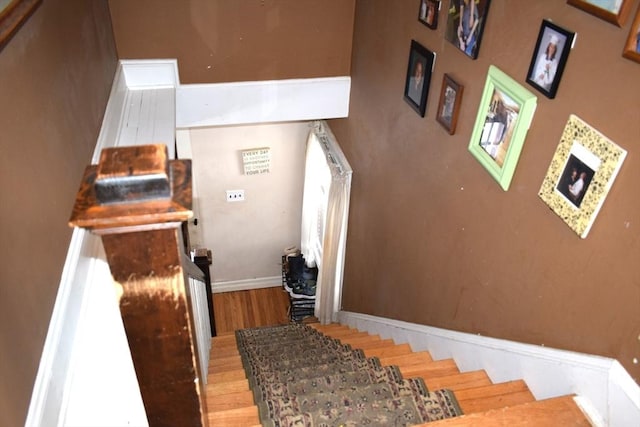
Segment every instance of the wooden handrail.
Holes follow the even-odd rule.
[[[101,236],[114,283],[118,290],[120,309],[147,416],[150,426],[208,426],[204,383],[199,370],[193,314],[190,310],[185,276],[184,254],[180,239],[180,224],[192,216],[191,205],[191,163],[187,160],[168,160],[167,147],[161,144],[143,146],[110,148],[102,151],[99,164],[87,166],[69,223],[73,226],[85,228]]]

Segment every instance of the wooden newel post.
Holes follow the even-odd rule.
[[[200,376],[193,319],[189,304],[185,274],[181,263],[183,248],[181,243],[180,224],[192,216],[191,205],[191,164],[189,160],[169,160],[165,144],[112,148],[102,151],[99,165],[91,165],[86,168],[70,221],[71,226],[86,228],[101,236],[113,279],[120,295],[119,304],[148,420],[151,426],[208,426],[203,381]]]

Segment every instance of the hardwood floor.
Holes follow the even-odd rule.
[[[214,312],[217,334],[222,335],[227,334],[239,329],[289,323],[287,311],[289,304],[288,294],[281,286],[261,289],[213,294]]]

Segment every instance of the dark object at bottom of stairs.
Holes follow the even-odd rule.
[[[277,427],[303,426],[374,425],[408,426],[457,416],[463,414],[454,395],[450,390],[428,391],[422,379],[404,379],[396,367],[381,367],[377,358],[366,358],[361,351],[352,349],[304,324],[290,324],[281,326],[254,328],[236,331],[236,338],[242,358],[259,410],[261,425]]]

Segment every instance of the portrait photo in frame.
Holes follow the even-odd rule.
[[[432,71],[435,61],[435,54],[414,40],[411,43],[404,92],[404,100],[422,117],[424,118]]]
[[[447,130],[450,135],[454,134],[457,123],[464,86],[457,83],[450,75],[445,73],[443,77],[443,81],[440,95],[436,120]]]
[[[420,0],[418,19],[420,22],[431,29],[437,29],[438,21],[438,17],[440,9],[441,1],[431,0]]]
[[[507,192],[511,181],[531,122],[537,105],[537,100],[536,96],[498,68],[492,65],[489,69],[469,146],[469,150],[499,184]]]
[[[631,26],[623,52],[623,56],[636,62],[640,63],[640,4],[639,6],[634,19]]]
[[[632,0],[567,0],[567,4],[571,5],[620,27],[623,26],[630,11]]]
[[[555,96],[571,49],[572,49],[575,38],[575,33],[568,31],[548,20],[543,20],[541,26],[527,76],[526,81],[546,96],[552,100]]]
[[[490,0],[449,0],[449,7],[447,10],[447,26],[445,32],[445,39],[450,42],[466,55],[473,59],[477,58],[490,4]]]
[[[577,116],[571,115],[563,131],[560,141],[539,191],[539,197],[575,232],[582,238],[586,237],[625,159],[627,152]]]

